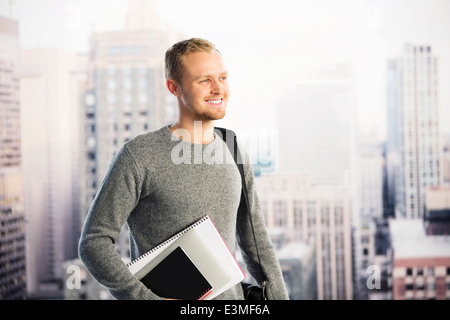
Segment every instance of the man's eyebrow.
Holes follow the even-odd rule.
[[[193,79],[194,81],[204,78],[213,77],[213,75],[209,74],[203,74],[201,75],[200,75],[196,77]],[[220,73],[220,76],[228,75],[228,71],[223,71],[225,72]]]

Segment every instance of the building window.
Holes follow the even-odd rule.
[[[428,270],[428,275],[430,276],[434,276],[434,268],[433,267],[429,267]]]
[[[324,226],[328,227],[329,225],[329,207],[327,206],[325,206],[321,208],[321,220],[322,226]]]
[[[416,289],[419,290],[424,290],[424,283],[422,282],[416,284]]]
[[[342,204],[336,204],[335,211],[335,224],[337,225],[341,225],[343,224],[344,216],[344,208]]]
[[[312,228],[315,227],[315,222],[316,224],[315,217],[315,202],[308,202],[307,207],[308,223],[308,227]]]
[[[133,87],[133,83],[131,79],[129,78],[123,78],[122,84],[124,89],[129,90],[131,90]]]
[[[144,104],[146,104],[148,101],[148,97],[146,93],[144,92],[142,93],[140,93],[138,97],[138,99],[139,103]]]
[[[133,96],[129,93],[125,93],[123,96],[123,102],[127,104],[131,104],[133,101]]]
[[[117,84],[116,80],[112,79],[108,79],[107,82],[107,88],[110,90],[116,90],[117,88]]]
[[[287,206],[285,202],[283,201],[278,201],[274,202],[274,222],[276,226],[281,226],[279,227],[287,226]]]
[[[423,268],[419,267],[417,270],[417,275],[422,276],[423,276],[424,272],[423,274]]]
[[[302,212],[301,203],[296,201],[294,203],[294,229],[298,230],[299,228],[301,231],[302,225]]]
[[[107,97],[107,102],[110,104],[116,104],[117,102],[117,97],[115,93],[113,92],[108,92]]]
[[[407,268],[406,271],[406,275],[408,276],[412,276],[413,272],[412,273],[412,268]]]

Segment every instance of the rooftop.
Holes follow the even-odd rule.
[[[304,242],[290,242],[283,246],[278,250],[277,251],[277,255],[278,259],[282,260],[285,259],[298,259],[300,260],[312,250],[311,245],[308,244]]]
[[[389,222],[389,227],[391,239],[391,244],[394,250],[396,258],[427,258],[450,257],[450,235],[426,235],[423,220],[421,219],[391,219]]]

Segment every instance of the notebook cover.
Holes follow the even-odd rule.
[[[201,300],[211,291],[212,286],[197,268],[182,248],[179,246],[173,251],[157,265],[144,276],[141,280],[144,284],[156,294],[162,297],[167,298],[190,300]]]

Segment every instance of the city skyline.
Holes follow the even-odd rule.
[[[439,60],[440,70],[440,104],[442,124],[442,134],[450,134],[450,94],[444,90],[450,84],[450,45],[444,36],[450,32],[450,3],[441,1],[359,1],[349,0],[336,3],[332,1],[307,2],[289,1],[278,2],[276,7],[269,2],[217,2],[215,6],[204,0],[172,2],[154,1],[154,10],[159,13],[155,20],[184,32],[186,37],[199,36],[212,40],[223,52],[230,70],[232,94],[227,115],[221,122],[225,126],[234,126],[237,131],[276,127],[276,103],[290,90],[297,85],[308,81],[324,66],[337,63],[349,63],[356,91],[358,134],[378,136],[378,140],[386,139],[386,67],[388,59],[401,53],[404,45],[409,42],[419,45],[431,45]],[[10,12],[8,2],[4,0],[0,7],[0,14],[6,17],[10,14],[19,21],[19,33],[20,45],[26,47],[54,47],[80,53],[88,53],[89,38],[95,32],[118,30],[124,27],[128,0],[116,0],[113,5],[103,0],[89,1],[60,1],[48,0],[37,3],[27,0],[16,0]],[[37,10],[43,14],[34,15]]]
[[[450,84],[450,44],[443,36],[450,31],[449,4],[438,0],[387,1],[321,0],[313,4],[282,0],[275,6],[265,1],[238,3],[200,0],[168,3],[154,0],[116,0],[113,5],[103,0],[44,0],[38,3],[28,0],[0,1],[0,18],[19,28],[12,40],[5,36],[0,41],[17,77],[5,77],[20,94],[14,102],[14,118],[5,112],[1,119],[7,126],[19,130],[18,116],[20,111],[20,138],[21,162],[24,204],[27,229],[16,235],[27,235],[27,289],[30,298],[57,297],[88,299],[109,299],[105,290],[93,291],[93,278],[77,292],[58,292],[67,265],[83,267],[76,252],[79,229],[117,148],[134,136],[173,121],[172,102],[164,85],[163,52],[169,44],[181,38],[200,37],[212,40],[223,54],[229,66],[232,94],[226,119],[216,121],[217,126],[232,128],[244,141],[245,148],[255,162],[255,181],[260,190],[261,211],[277,247],[290,291],[295,299],[304,298],[299,280],[317,285],[317,299],[372,299],[373,293],[367,282],[368,265],[387,266],[386,271],[391,280],[407,270],[402,267],[390,275],[389,266],[394,266],[396,244],[379,235],[389,231],[389,218],[400,218],[386,194],[399,172],[405,172],[420,183],[429,171],[410,171],[416,167],[436,165],[437,171],[430,170],[430,187],[423,191],[424,201],[413,206],[424,206],[423,218],[434,222],[435,214],[448,209],[450,173],[450,94],[445,90]],[[430,147],[443,150],[442,160],[431,158],[431,149],[423,148],[426,162],[399,166],[395,172],[389,169],[389,143],[406,131],[412,135],[432,137]],[[417,81],[404,72],[396,75],[414,85],[406,88],[399,82],[393,84],[390,63],[395,58],[405,71],[413,59],[401,55],[408,46],[418,52],[432,52],[432,57],[425,56],[412,74],[421,74]],[[407,92],[410,87],[412,93],[396,114],[410,115],[398,123],[393,123],[392,90]],[[421,109],[416,118],[422,126],[437,122],[436,129],[425,131],[418,126],[401,127],[413,118],[408,109]],[[128,238],[125,233],[117,241],[117,250],[124,259],[129,257]],[[444,268],[436,265],[437,276],[450,273],[448,248]],[[440,296],[432,283],[422,297],[430,299]],[[390,300],[393,288],[386,284],[381,295]],[[14,184],[7,183],[0,198],[16,188]],[[392,189],[396,196],[404,188],[395,184]],[[400,283],[401,290],[413,291],[414,287]],[[8,179],[8,163],[0,175]],[[418,158],[413,147],[408,153],[410,158]],[[433,236],[443,236],[439,224]],[[404,196],[416,197],[415,190],[409,190]],[[440,141],[445,133],[448,141],[445,147]],[[431,264],[426,274],[435,275]],[[13,155],[7,151],[2,158],[9,159]],[[9,101],[0,105],[8,111]],[[423,68],[433,61],[433,69]],[[215,15],[200,9],[213,9]],[[445,294],[450,297],[449,282]]]

